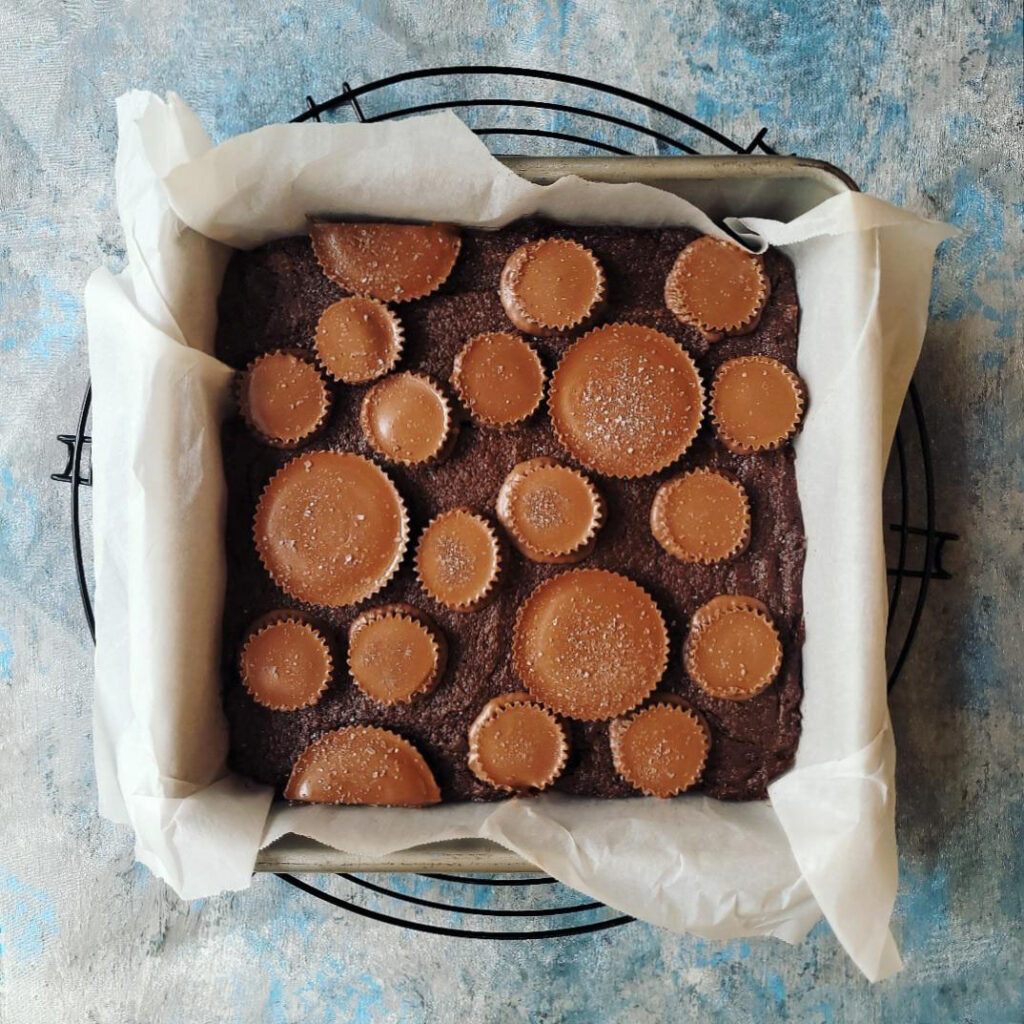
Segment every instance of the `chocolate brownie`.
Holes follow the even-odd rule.
[[[590,475],[607,504],[607,519],[582,567],[610,568],[637,581],[655,598],[670,632],[669,665],[658,689],[682,695],[703,714],[712,731],[712,746],[702,781],[693,790],[731,801],[764,798],[768,783],[792,764],[801,729],[802,572],[806,546],[791,446],[749,455],[733,453],[716,438],[708,415],[686,455],[667,470],[636,480]],[[280,450],[260,441],[238,414],[227,418],[221,434],[227,486],[226,553],[228,570],[222,645],[223,696],[230,732],[230,767],[244,775],[282,789],[297,757],[321,732],[360,723],[388,728],[411,741],[425,756],[446,801],[501,799],[505,795],[476,778],[467,764],[469,728],[488,700],[523,687],[509,665],[515,613],[537,585],[566,567],[529,561],[509,546],[495,599],[471,614],[450,611],[427,597],[415,578],[410,553],[384,590],[359,607],[306,608],[335,644],[336,679],[317,704],[294,711],[273,711],[255,702],[239,680],[239,647],[251,623],[271,610],[299,606],[276,586],[258,559],[252,533],[253,513],[267,480],[298,452],[332,447],[374,457],[359,425],[360,402],[368,386],[331,384],[335,402],[323,430],[294,450]],[[439,291],[395,307],[405,328],[405,346],[397,369],[426,372],[447,385],[458,349],[474,334],[511,330],[498,293],[503,266],[517,246],[554,234],[577,241],[595,254],[606,274],[607,302],[601,320],[645,324],[676,339],[696,360],[706,387],[722,361],[741,355],[767,355],[795,369],[799,312],[793,267],[781,254],[770,250],[763,259],[772,294],[754,332],[709,343],[699,330],[682,324],[665,305],[664,284],[680,250],[697,235],[684,228],[568,227],[530,218],[496,231],[464,230],[457,264]],[[311,351],[319,316],[345,292],[324,275],[305,236],[288,238],[233,255],[220,294],[216,355],[241,370],[259,354],[281,348]],[[543,407],[525,423],[505,430],[463,422],[452,453],[429,468],[385,464],[409,509],[412,548],[423,526],[444,509],[466,505],[493,517],[496,497],[510,469],[525,460],[547,455],[571,464]],[[690,618],[700,606],[722,592],[750,595],[768,606],[785,651],[776,682],[750,701],[713,699],[691,682],[684,673],[682,648]],[[434,692],[405,704],[383,706],[370,701],[347,677],[344,657],[349,625],[363,607],[401,601],[425,610],[443,630],[450,651],[444,676]],[[698,465],[720,468],[742,482],[750,498],[753,521],[749,547],[734,560],[710,565],[685,563],[667,554],[652,535],[649,519],[654,494],[667,478]],[[625,797],[639,792],[617,775],[609,747],[608,724],[566,720],[572,746],[568,764],[552,788],[582,796]],[[550,374],[576,332],[531,338]]]

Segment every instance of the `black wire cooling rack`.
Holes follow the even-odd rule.
[[[623,156],[634,155],[628,148],[588,132],[592,123],[652,140],[672,152],[696,155],[700,152],[691,142],[713,145],[726,154],[776,153],[766,142],[764,127],[744,146],[696,119],[655,100],[615,86],[557,72],[506,66],[451,66],[410,71],[382,78],[354,88],[345,81],[339,94],[321,102],[307,95],[305,108],[293,121],[321,120],[327,114],[346,111],[365,124],[433,111],[459,109],[474,117],[477,111],[538,111],[554,115],[559,127],[530,127],[512,124],[473,126],[479,137],[535,137]],[[290,885],[333,906],[374,920],[440,936],[497,940],[543,939],[587,934],[633,921],[626,915],[607,916],[609,909],[597,902],[582,902],[540,906],[529,894],[560,884],[548,877],[509,878],[439,874],[404,876],[402,887],[386,886],[351,873],[340,873],[330,885],[345,884],[344,896],[286,873],[277,876]],[[890,579],[888,623],[889,685],[890,691],[903,670],[917,634],[932,579],[950,580],[941,558],[945,542],[958,539],[958,535],[937,529],[934,472],[926,423],[918,388],[912,381],[896,433],[886,492],[885,513],[894,542],[894,564],[887,569]],[[57,436],[65,449],[66,465],[51,478],[70,485],[72,559],[88,628],[95,641],[95,626],[82,538],[82,488],[91,486],[91,468],[87,462],[92,387],[87,386],[75,431]],[[447,96],[437,100],[366,113],[360,100],[413,81],[427,80],[431,87],[449,91],[454,83],[484,79],[512,83],[516,96],[483,97]],[[579,104],[524,98],[523,93],[539,82],[581,92],[589,104],[610,100],[630,111],[657,118],[664,130],[623,115]],[[463,916],[528,925],[569,915],[586,919],[560,927],[478,929],[462,925]],[[386,905],[398,901],[420,917],[404,917],[351,899],[360,893]],[[454,903],[428,898],[419,889],[433,892],[438,886],[471,894],[469,902]],[[495,907],[477,905],[485,888],[488,898],[505,893],[528,906]],[[422,919],[421,910],[455,915],[452,925]],[[670,134],[682,131],[689,142]]]

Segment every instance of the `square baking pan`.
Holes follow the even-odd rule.
[[[673,193],[693,203],[714,220],[738,215],[790,221],[837,194],[858,190],[856,185],[844,172],[825,162],[797,157],[737,155],[722,157],[689,156],[673,157],[499,157],[504,164],[529,181],[546,185],[568,174],[607,183],[642,183]],[[452,840],[411,848],[382,857],[365,857],[339,851],[303,837],[287,834],[260,852],[254,870],[264,872],[313,873],[346,872],[375,873],[538,873],[536,867],[491,841],[476,839]]]

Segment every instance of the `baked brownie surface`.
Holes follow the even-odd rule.
[[[506,795],[477,780],[467,767],[468,728],[488,699],[522,687],[511,669],[509,655],[516,611],[536,585],[567,567],[529,562],[508,545],[496,599],[473,613],[454,613],[427,598],[414,577],[411,554],[420,530],[437,512],[464,504],[491,515],[500,485],[515,464],[540,455],[575,464],[556,439],[544,407],[524,424],[502,431],[464,422],[448,460],[425,468],[382,463],[407,503],[411,521],[410,546],[401,569],[379,594],[356,608],[306,608],[333,636],[336,673],[333,684],[315,706],[286,713],[255,704],[239,680],[238,653],[252,620],[274,609],[300,606],[275,586],[257,557],[252,538],[252,516],[262,489],[275,471],[300,451],[334,447],[374,457],[359,428],[359,405],[367,386],[332,385],[334,405],[323,432],[294,450],[277,450],[255,439],[238,415],[228,418],[221,431],[228,498],[226,528],[227,585],[222,644],[223,697],[230,730],[230,765],[242,775],[282,788],[298,755],[320,732],[362,723],[391,729],[415,743],[434,772],[445,801],[503,799]],[[712,730],[712,745],[703,779],[692,791],[738,800],[764,797],[767,784],[791,765],[800,734],[802,615],[801,580],[806,545],[790,446],[754,455],[734,455],[716,440],[708,415],[685,457],[661,473],[638,480],[611,479],[587,472],[607,501],[607,519],[593,551],[578,567],[603,567],[625,574],[649,590],[663,613],[670,636],[669,666],[658,690],[680,693],[704,714]],[[428,372],[447,387],[456,353],[468,338],[482,332],[512,330],[498,296],[499,277],[507,257],[522,243],[554,234],[573,239],[595,252],[607,275],[608,305],[603,322],[629,321],[655,328],[678,340],[696,359],[707,390],[717,365],[731,357],[761,353],[796,369],[798,308],[793,266],[775,251],[764,256],[773,289],[756,331],[709,344],[697,331],[681,324],[664,304],[664,281],[680,249],[698,234],[693,230],[572,227],[529,219],[492,232],[466,230],[455,270],[437,293],[396,307],[407,338],[398,368]],[[323,308],[346,294],[323,274],[304,235],[233,255],[220,296],[216,355],[239,370],[260,353],[283,347],[310,350]],[[685,677],[681,648],[692,612],[722,592],[750,595],[764,602],[773,615],[785,652],[777,682],[751,701],[735,702],[709,697]],[[344,667],[348,625],[361,609],[392,602],[406,602],[426,611],[446,634],[450,654],[444,677],[433,694],[386,708],[370,701],[351,682]],[[665,553],[652,537],[648,517],[655,492],[665,479],[698,464],[730,471],[746,486],[752,509],[752,537],[747,551],[730,562],[708,566],[683,563]],[[611,797],[639,795],[613,768],[606,724],[564,720],[573,746],[568,766],[552,788],[577,795]],[[531,339],[550,373],[576,333]]]

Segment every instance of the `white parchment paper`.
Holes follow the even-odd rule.
[[[86,294],[93,401],[94,529],[97,621],[95,743],[101,813],[135,830],[137,856],[186,899],[247,886],[260,847],[291,831],[355,853],[381,854],[444,838],[481,836],[514,850],[563,882],[609,905],[667,928],[715,938],[768,934],[795,943],[823,913],[863,973],[878,980],[901,965],[888,926],[897,880],[894,822],[894,751],[885,696],[884,647],[886,602],[880,491],[888,449],[925,328],[934,248],[951,230],[860,194],[840,195],[789,224],[747,219],[745,229],[782,248],[796,265],[802,315],[798,366],[812,397],[795,460],[806,531],[803,735],[794,768],[772,785],[766,804],[727,804],[696,796],[672,800],[580,800],[554,794],[493,805],[453,805],[421,810],[291,806],[272,803],[272,793],[226,771],[227,736],[219,698],[218,648],[224,584],[223,521],[225,494],[218,437],[232,372],[212,356],[216,297],[229,250],[304,231],[306,216],[318,213],[372,215],[498,226],[532,212],[574,222],[690,226],[721,233],[699,210],[671,194],[640,185],[608,185],[567,178],[541,188],[506,170],[456,117],[447,114],[378,125],[283,125],[267,127],[213,148],[192,112],[178,99],[134,91],[119,100],[118,200],[129,264],[119,276],[96,270]]]

